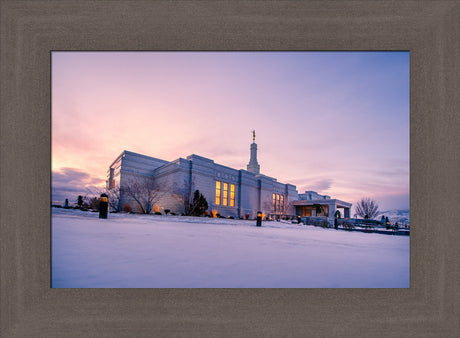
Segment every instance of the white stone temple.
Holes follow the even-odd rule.
[[[161,212],[166,209],[177,214],[184,213],[184,199],[193,194],[195,190],[199,190],[207,200],[209,213],[214,210],[222,216],[240,218],[255,218],[258,211],[275,218],[283,216],[321,216],[333,219],[338,208],[344,208],[343,217],[349,217],[351,204],[312,192],[308,192],[299,195],[294,185],[279,182],[274,178],[260,174],[260,166],[257,160],[257,145],[255,141],[255,131],[253,131],[253,142],[250,146],[250,159],[246,170],[232,168],[216,163],[211,159],[193,154],[170,162],[124,150],[109,167],[107,181],[107,189],[121,188],[119,210],[124,205],[129,204],[132,209],[137,210],[134,201],[124,193],[125,188],[134,182],[146,181],[154,182],[156,187],[161,193],[158,199],[156,208]],[[324,205],[323,209],[318,209],[316,205]],[[316,213],[321,210],[320,214]]]

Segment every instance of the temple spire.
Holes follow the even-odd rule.
[[[253,142],[250,147],[250,160],[248,165],[247,166],[247,171],[251,172],[255,174],[260,174],[260,166],[257,161],[257,145],[255,142],[255,130],[252,131],[253,137]]]

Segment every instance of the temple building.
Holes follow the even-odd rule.
[[[246,169],[235,169],[216,163],[211,159],[193,154],[183,158],[179,158],[171,162],[143,155],[125,150],[117,157],[108,170],[107,185],[107,190],[119,189],[119,200],[118,207],[119,211],[127,207],[136,212],[137,207],[134,195],[127,192],[134,186],[150,186],[149,192],[155,200],[156,209],[162,212],[167,208],[173,213],[180,214],[184,213],[186,206],[195,190],[199,190],[207,200],[209,213],[213,210],[222,216],[240,218],[255,218],[258,211],[262,211],[268,216],[273,217],[301,215],[334,217],[336,209],[340,207],[345,208],[344,215],[348,215],[351,204],[337,200],[315,197],[322,196],[315,193],[314,198],[306,199],[314,191],[299,195],[294,185],[282,183],[273,178],[260,173],[260,166],[257,160],[257,145],[255,141],[255,131],[253,131],[253,142],[250,146],[250,159]],[[325,205],[317,215],[317,205]]]

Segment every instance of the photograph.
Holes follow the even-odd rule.
[[[51,288],[410,288],[410,231],[415,225],[410,222],[410,51],[51,51]]]

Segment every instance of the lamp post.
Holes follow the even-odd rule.
[[[103,194],[100,195],[99,214],[99,218],[103,219],[107,219],[108,205],[108,195],[107,195],[103,193]]]
[[[260,211],[257,212],[257,217],[256,226],[261,226],[262,224],[262,212]]]

